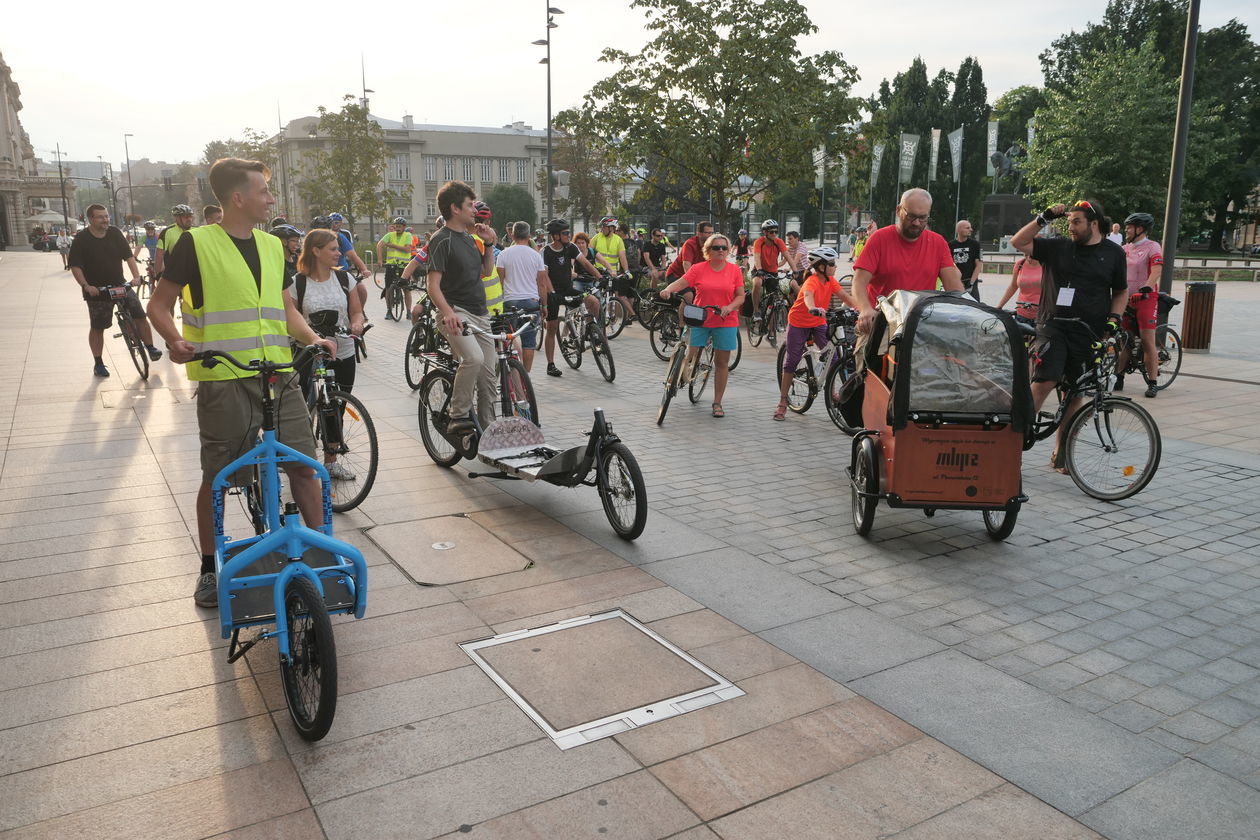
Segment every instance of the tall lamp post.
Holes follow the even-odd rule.
[[[59,141],[56,146],[56,151],[58,171],[60,184],[60,191],[63,208],[63,222],[65,230],[69,230],[68,211],[68,205],[65,188],[65,178],[64,169],[62,165]]]
[[[546,82],[547,116],[546,139],[546,173],[547,177],[546,194],[546,214],[548,219],[554,217],[554,182],[552,156],[552,109],[551,86],[551,30],[558,27],[553,16],[557,14],[564,14],[563,10],[549,5],[549,0],[545,0],[546,12],[546,38],[535,41],[531,44],[546,47],[546,56],[538,62],[547,65]]]
[[[135,136],[127,132],[124,136],[124,142],[126,159],[128,183],[128,201],[129,207],[128,216],[134,216],[134,196],[132,180],[132,174],[130,166],[129,147],[126,139]]]

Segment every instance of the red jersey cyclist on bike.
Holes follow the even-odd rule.
[[[1158,324],[1158,299],[1159,281],[1163,266],[1162,249],[1159,243],[1149,238],[1148,233],[1153,223],[1153,217],[1147,213],[1138,212],[1129,215],[1124,221],[1126,267],[1128,303],[1134,314],[1125,313],[1124,328],[1139,335],[1142,344],[1145,367],[1146,397],[1151,398],[1157,396],[1158,360],[1155,345],[1155,331]],[[1129,351],[1127,347],[1121,350],[1117,362],[1117,371],[1124,371],[1128,363]],[[1123,373],[1118,373],[1114,390],[1122,390],[1124,382]]]

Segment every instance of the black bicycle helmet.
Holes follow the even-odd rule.
[[[1143,212],[1129,214],[1124,221],[1124,226],[1134,225],[1148,231],[1150,230],[1153,224],[1154,220],[1151,214]]]
[[[547,223],[546,228],[547,233],[551,235],[556,235],[562,233],[571,229],[570,223],[562,219],[554,219]]]
[[[282,224],[274,227],[269,231],[271,234],[283,240],[295,239],[301,239],[302,233],[295,227],[288,224]]]
[[[311,225],[312,228],[329,229],[331,228],[333,221],[329,215],[321,215],[314,218]]]

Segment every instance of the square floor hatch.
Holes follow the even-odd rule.
[[[619,608],[534,629],[516,631],[459,645],[470,657],[563,750],[744,695],[742,690],[670,643]]]

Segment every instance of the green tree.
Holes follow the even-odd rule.
[[[355,97],[347,95],[340,110],[331,111],[320,105],[319,133],[328,139],[315,150],[304,154],[314,176],[300,182],[298,188],[311,208],[324,212],[343,211],[352,226],[356,219],[370,217],[382,223],[386,222],[390,208],[410,200],[410,187],[398,193],[382,189],[387,153],[383,129],[371,119],[366,108]]]
[[[632,0],[631,6],[642,13],[653,38],[638,52],[606,48],[600,59],[618,68],[589,91],[581,108],[563,112],[557,122],[567,127],[580,127],[604,139],[620,165],[647,173],[649,187],[666,190],[686,177],[690,182],[689,197],[696,201],[705,190],[711,193],[714,212],[723,228],[735,202],[753,197],[770,180],[801,181],[812,177],[812,151],[827,133],[853,122],[858,105],[848,92],[858,74],[835,50],[806,57],[799,48],[798,39],[817,31],[799,0]]]
[[[624,175],[625,170],[617,165],[612,151],[603,138],[581,125],[571,126],[568,132],[553,139],[552,172],[567,173],[567,189],[559,188],[553,199],[554,211],[561,217],[588,222],[608,213],[617,203],[617,183]],[[538,182],[542,194],[546,196],[546,169],[539,169]]]
[[[1038,130],[1027,167],[1028,180],[1039,206],[1089,196],[1098,198],[1115,219],[1137,210],[1151,212],[1158,221],[1164,213],[1169,159],[1158,151],[1171,148],[1177,88],[1175,81],[1162,72],[1163,57],[1150,39],[1134,50],[1117,43],[1110,50],[1082,59],[1070,89],[1048,91],[1046,106],[1038,112]],[[1206,171],[1225,165],[1226,150],[1232,146],[1233,131],[1218,108],[1196,103],[1187,160],[1187,171]],[[1143,85],[1116,85],[1116,78],[1134,78],[1144,73],[1148,76]],[[1188,181],[1183,202],[1190,199],[1191,188]]]
[[[500,229],[505,225],[524,220],[533,228],[537,223],[537,215],[534,199],[528,190],[518,185],[497,184],[489,188],[482,197],[491,208],[495,222]]]

